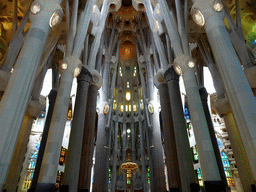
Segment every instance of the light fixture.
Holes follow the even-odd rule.
[[[148,105],[148,110],[152,115],[154,112],[154,108],[152,104],[150,102]]]
[[[128,102],[131,98],[131,93],[130,92],[126,92],[126,99]]]
[[[131,130],[129,129],[127,129],[127,133],[130,134]]]
[[[68,65],[67,63],[63,63],[62,62],[61,67],[63,70],[67,69]]]
[[[174,69],[177,74],[181,76],[182,75],[182,71],[180,67],[181,66],[176,65],[175,67],[174,65]]]
[[[30,9],[31,13],[35,15],[39,13],[41,10],[41,5],[37,2],[33,2]]]
[[[108,114],[109,110],[109,105],[107,103],[104,107],[103,111],[104,115]]]
[[[192,15],[193,19],[197,25],[202,26],[204,26],[205,22],[204,16],[203,15],[200,10],[199,10],[195,8],[192,10]]]
[[[50,28],[51,27],[53,27],[57,25],[61,22],[63,16],[63,12],[60,8],[59,10],[55,11],[52,15],[49,21]]]
[[[195,62],[190,60],[188,63],[188,65],[191,69],[192,68],[195,66]]]
[[[83,67],[79,66],[75,68],[74,73],[74,77],[76,78],[80,73],[82,68]]]
[[[214,1],[212,6],[214,11],[219,12],[223,10],[223,5],[221,1],[222,0],[216,0]]]

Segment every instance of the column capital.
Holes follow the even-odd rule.
[[[165,71],[163,69],[159,69],[154,77],[154,82],[155,86],[159,89],[159,87],[161,84],[165,84],[166,82],[165,78],[164,77]]]
[[[214,103],[214,105],[215,109],[220,116],[222,116],[230,112],[231,112],[231,108],[228,100],[225,96],[225,98],[221,98],[216,100]]]
[[[60,62],[60,69],[59,67],[60,73],[64,73],[62,72],[66,71],[70,73],[75,77],[76,77],[80,74],[82,66],[82,63],[80,59],[74,56],[69,56],[65,58]]]
[[[196,0],[191,9],[192,14],[192,16],[196,9],[197,10],[200,12],[201,12],[203,18],[205,22],[205,24],[203,23],[201,24],[206,26],[205,27],[205,31],[209,31],[210,29],[220,25],[224,26],[224,24],[222,20],[224,19],[225,14],[223,10],[218,11],[214,11],[213,7],[214,1],[215,0]]]
[[[28,105],[27,112],[29,116],[35,119],[39,116],[41,111],[46,107],[46,98],[44,96],[40,96],[39,99],[34,100],[33,98],[33,100],[31,99]]]
[[[103,80],[101,76],[97,70],[91,70],[90,73],[91,71],[92,78],[90,83],[92,84],[90,85],[95,85],[99,88],[97,89],[100,89],[103,83]]]
[[[181,76],[187,72],[188,71],[194,70],[192,71],[196,72],[196,63],[192,57],[190,55],[186,54],[181,54],[177,56],[174,61],[173,66],[176,73]]]
[[[82,66],[80,74],[77,76],[77,81],[78,83],[84,81],[88,83],[90,83],[91,79],[92,79],[92,75],[88,69],[86,67]]]
[[[165,71],[164,76],[164,77],[167,82],[170,81],[174,80],[179,81],[179,76],[175,71],[173,65]]]

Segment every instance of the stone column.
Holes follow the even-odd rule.
[[[237,167],[242,185],[245,192],[250,191],[251,191],[251,184],[253,184],[253,179],[252,170],[250,165],[249,160],[246,154],[245,146],[243,144],[235,121],[233,115],[231,111],[230,105],[227,99],[228,98],[222,98],[217,100],[214,104],[215,109],[220,116],[223,116],[230,141],[236,162]]]
[[[176,138],[176,146],[178,158],[180,174],[182,190],[185,191],[196,191],[196,182],[194,171],[192,154],[190,148],[187,132],[186,123],[183,110],[180,92],[179,83],[179,77],[175,72],[173,67],[171,67],[164,73],[164,77],[168,84],[169,96],[171,107],[175,138]],[[190,186],[195,186],[195,189]],[[198,184],[197,188],[199,188]]]
[[[179,169],[179,165],[177,157],[177,153],[175,139],[173,122],[171,108],[169,97],[168,88],[166,84],[162,83],[162,84],[158,85],[160,96],[161,112],[163,127],[164,146],[165,154],[165,160],[167,168],[168,178],[168,182],[170,190],[171,191],[176,190],[180,190],[181,188],[181,182]]]
[[[114,138],[115,139],[114,142],[113,156],[112,177],[111,191],[115,191],[116,177],[116,172],[117,174],[116,168],[117,160],[116,162],[117,154],[117,143],[118,127],[118,121],[117,119],[115,122]],[[118,117],[116,118],[118,119]]]
[[[98,106],[99,110],[98,117],[98,123],[96,147],[95,163],[94,174],[94,184],[93,182],[94,190],[96,192],[107,192],[108,190],[108,163],[105,161],[108,161],[108,155],[109,127],[107,127],[108,120],[108,116],[111,114],[105,113],[104,115],[104,109],[108,109],[113,106],[109,106],[108,98],[110,85],[109,83],[110,79],[109,71],[110,71],[109,61],[105,61],[104,69],[103,74],[103,84],[102,91],[101,100]]]
[[[159,109],[160,105],[157,100],[156,93],[156,91],[154,87],[153,72],[150,61],[148,59],[147,66],[147,81],[148,93],[148,97],[150,101],[145,107],[145,110],[148,110],[150,113],[150,117],[152,124],[152,133],[151,137],[152,141],[152,145],[150,147],[152,151],[152,157],[153,165],[152,169],[154,173],[154,184],[155,188],[154,190],[158,192],[165,191],[166,191],[166,187],[164,171],[163,152],[163,148],[161,138],[160,122],[159,117]],[[151,104],[152,108],[153,106],[153,112],[149,110]]]
[[[116,117],[115,121],[114,136],[114,141],[113,158],[112,175],[111,187],[111,191],[115,191],[116,187],[116,177],[117,171],[116,167],[117,163],[117,148],[118,146],[117,139],[119,124],[119,112],[120,114],[119,105],[120,97],[119,88],[120,82],[120,78],[118,75],[119,84],[118,82],[117,91],[117,104],[116,113],[115,117]]]
[[[220,152],[217,141],[215,134],[215,131],[213,126],[212,121],[211,115],[209,111],[207,99],[208,98],[208,94],[205,88],[206,87],[203,87],[199,89],[199,91],[203,107],[205,115],[207,122],[210,135],[214,151],[215,155],[219,170],[222,182],[227,188],[228,186],[225,174],[221,157]]]
[[[147,178],[146,174],[145,159],[145,154],[144,139],[145,137],[143,133],[142,126],[142,120],[143,119],[139,118],[139,126],[140,142],[141,156],[142,172],[142,176],[143,188],[145,192],[147,191]]]
[[[127,117],[126,108],[126,79],[124,76],[124,82],[125,88],[122,89],[123,99],[123,106],[124,104],[123,111],[123,118],[122,116],[123,123],[121,135],[122,137],[122,163],[125,163],[126,161],[127,139],[127,127],[126,122],[127,124],[127,120],[126,115]],[[121,177],[122,186],[121,186],[126,192],[126,173],[123,169],[123,172],[121,173]],[[125,73],[125,68],[124,70],[124,75]]]
[[[79,175],[78,185],[78,189],[79,191],[83,191],[90,190],[91,173],[93,152],[94,147],[95,129],[96,114],[97,96],[98,90],[101,85],[102,80],[100,75],[97,73],[92,73],[93,75],[90,87],[89,86],[88,95],[87,106],[85,118],[84,129],[83,133],[82,154],[79,156],[81,157]],[[98,80],[97,82],[95,81]]]
[[[144,61],[144,57],[143,56],[139,56],[139,51],[138,46],[136,46],[137,58],[137,59],[139,62],[138,66],[139,68],[140,79],[142,88],[143,101],[145,116],[146,122],[144,123],[144,127],[146,131],[146,136],[145,136],[147,143],[147,148],[149,156],[149,162],[151,171],[150,172],[150,185],[151,191],[154,191],[155,186],[154,179],[154,171],[151,170],[155,170],[153,168],[154,165],[153,160],[154,160],[152,152],[152,147],[150,146],[153,146],[152,141],[152,126],[150,121],[149,112],[147,108],[147,104],[146,99],[147,101],[146,95],[147,95],[145,83],[144,75],[142,72],[141,66],[143,61]]]
[[[82,148],[83,136],[85,119],[87,99],[87,95],[90,82],[92,77],[90,72],[84,67],[83,66],[81,72],[77,78],[77,91],[75,105],[74,114],[72,122],[68,149],[66,161],[65,166],[65,170],[64,177],[62,182],[63,186],[60,188],[70,191],[77,191],[78,187],[77,188],[78,183],[80,163]]]
[[[131,146],[132,150],[132,162],[136,162],[134,163],[138,162],[136,160],[136,156],[135,151],[136,153],[135,144],[135,138],[136,140],[135,135],[134,121],[133,116],[133,111],[132,109],[131,115],[132,113],[131,118],[132,118],[131,121],[131,132],[132,148]],[[136,176],[137,176],[136,171],[137,170],[132,170],[132,174],[133,175],[132,177],[133,189],[134,191],[134,187]],[[133,103],[131,103],[132,107],[133,108]],[[131,101],[133,101],[132,99]]]
[[[205,21],[205,29],[213,54],[218,68],[221,76],[223,80],[224,86],[237,126],[240,135],[251,167],[254,179],[254,184],[256,181],[256,133],[255,129],[256,119],[256,101],[249,84],[243,71],[238,57],[229,38],[229,36],[223,21],[225,15],[223,10],[218,12],[213,10],[212,6],[212,2],[204,0],[194,0],[194,4],[192,8],[192,11],[196,9],[200,11]]]
[[[70,97],[70,93],[73,79],[75,75],[75,70],[79,66],[81,66],[81,61],[75,57],[71,57],[67,58],[63,61],[62,66],[67,64],[67,68],[64,71],[61,76],[59,89],[58,90],[58,94],[56,100],[50,126],[49,128],[49,132],[45,149],[46,150],[43,158],[37,185],[36,190],[41,192],[46,191],[48,192],[54,190],[56,181],[58,166],[59,162],[59,158],[66,120],[67,120],[67,115]]]
[[[126,149],[127,142],[126,144],[127,132],[126,120],[125,116],[124,118],[125,114],[124,112],[123,118],[123,127],[122,131],[124,132],[121,133],[122,137],[122,163],[125,163],[126,161],[126,150],[127,148]],[[122,178],[123,186],[122,186],[125,190],[126,188],[126,176],[125,172],[122,172]],[[124,110],[125,112],[125,101],[124,103]]]
[[[20,133],[18,139],[14,154],[12,160],[7,179],[4,188],[8,191],[16,191],[18,184],[20,176],[20,173],[22,169],[23,162],[27,148],[27,146],[29,139],[33,122],[40,114],[40,113],[45,107],[45,98],[41,97],[40,100],[31,100],[29,103],[26,114],[24,118]]]
[[[202,173],[202,175],[205,185],[205,189],[224,190],[217,164],[217,163],[208,129],[208,127],[203,108],[200,98],[196,81],[195,74],[195,63],[192,58],[188,55],[180,55],[175,58],[174,63],[174,68],[176,72],[182,75],[184,82],[189,106],[191,113],[191,119],[194,130],[197,145]]]
[[[35,191],[35,190],[39,175],[42,162],[43,156],[44,156],[45,148],[49,131],[50,124],[53,112],[55,102],[57,95],[57,91],[54,89],[53,88],[50,92],[49,96],[48,94],[49,101],[49,105],[47,115],[41,140],[37,159],[33,177],[30,189],[29,188],[28,192],[32,192]]]
[[[0,129],[1,133],[0,140],[0,190],[3,190],[3,185],[7,177],[8,170],[10,166],[11,162],[11,158],[13,155],[20,130],[22,123],[32,90],[37,71],[42,55],[42,51],[45,45],[46,40],[50,30],[49,21],[54,11],[62,11],[60,6],[61,0],[46,0],[44,7],[39,13],[35,15],[31,15],[31,26],[19,56],[16,63],[16,69],[12,75],[10,79],[6,90],[1,102],[0,107]]]

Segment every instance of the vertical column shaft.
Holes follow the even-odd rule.
[[[81,72],[77,78],[77,93],[76,97],[74,113],[71,128],[68,151],[66,161],[65,172],[64,177],[62,183],[63,185],[67,185],[69,189],[69,191],[76,191],[77,189],[79,174],[80,163],[82,148],[83,137],[85,117],[86,112],[87,96],[89,85],[91,79],[91,75],[90,73],[86,68],[82,67],[82,71]]]
[[[192,154],[190,148],[187,132],[186,123],[183,110],[180,92],[179,83],[179,77],[171,66],[165,73],[165,78],[168,84],[169,96],[171,107],[175,138],[179,165],[180,175],[181,181],[182,191],[190,191],[190,184],[195,182],[196,181],[194,173],[193,160]]]
[[[177,153],[175,140],[174,130],[172,117],[171,108],[169,97],[168,88],[166,84],[160,84],[159,87],[160,96],[161,108],[161,113],[163,125],[163,129],[164,145],[166,159],[165,160],[167,168],[168,177],[168,181],[170,190],[174,189],[178,189],[181,188],[180,174],[179,171],[179,165],[177,157]]]
[[[39,177],[36,189],[36,191],[50,191],[54,190],[57,174],[59,160],[59,156],[63,137],[65,124],[66,122],[67,116],[62,113],[68,112],[68,108],[69,104],[71,87],[72,86],[73,74],[66,69],[61,76],[60,84],[52,117],[47,141],[45,149],[46,150],[43,159]]]
[[[144,140],[145,137],[142,130],[142,121],[143,120],[139,119],[139,126],[140,142],[141,156],[142,172],[142,177],[143,187],[144,191],[147,191],[147,180],[146,173],[145,158]]]
[[[116,168],[117,160],[116,162],[117,154],[117,142],[118,128],[118,124],[119,124],[117,120],[115,123],[114,138],[115,139],[114,142],[113,156],[112,177],[111,191],[115,191],[116,177],[116,172],[117,174]]]
[[[205,87],[201,88],[200,87],[199,91],[203,107],[208,126],[209,132],[211,139],[215,155],[219,170],[221,178],[222,181],[225,186],[228,187],[226,178],[223,166],[222,160],[220,154],[219,148],[217,142],[216,136],[215,135],[215,131],[213,126],[211,117],[208,106],[207,100],[208,94],[205,88]]]
[[[24,118],[20,133],[18,139],[17,143],[9,171],[9,173],[4,188],[8,191],[16,191],[17,185],[19,180],[20,172],[22,168],[23,158],[21,157],[25,157],[25,154],[27,147],[32,126],[34,119],[28,114],[26,114]]]
[[[110,86],[110,77],[109,72],[110,70],[109,61],[106,61],[105,64],[103,74],[103,83],[101,99],[99,109],[99,118],[97,135],[96,148],[95,162],[94,183],[94,191],[97,192],[104,192],[108,190],[108,163],[106,163],[106,160],[108,160],[108,154],[109,156],[108,147],[110,131],[110,122],[108,121],[112,112],[112,108],[106,116],[103,112],[103,111],[105,107],[108,103],[109,106],[108,99],[109,99],[108,95]],[[114,84],[116,80],[117,79],[113,78],[111,84]],[[110,104],[109,108],[113,107],[114,106]],[[115,91],[112,90],[111,95]],[[110,96],[110,99],[114,97]]]
[[[154,91],[153,73],[150,61],[148,61],[147,70],[147,77],[148,95],[153,105],[154,102],[153,108],[154,107],[155,108],[153,114],[150,115],[152,124],[152,144],[150,147],[152,151],[153,169],[152,167],[154,174],[154,178],[155,190],[160,192],[162,191],[166,191],[165,182],[164,169],[163,154],[163,150],[161,138],[160,124],[158,108],[157,102],[157,98],[155,98]]]
[[[60,5],[61,0],[48,0],[45,5],[44,9],[37,15],[32,18],[30,29],[28,33],[24,44],[16,63],[16,69],[12,75],[9,81],[8,86],[2,99],[0,106],[0,128],[1,132],[0,141],[0,190],[3,190],[3,185],[5,182],[10,165],[17,141],[21,126],[29,100],[32,91],[33,85],[40,60],[42,56],[42,51],[45,45],[46,40],[50,30],[49,21],[52,14],[55,10],[60,9],[59,3]]]
[[[78,189],[86,189],[90,190],[91,175],[92,161],[94,145],[94,136],[95,128],[96,112],[97,96],[98,88],[97,86],[92,84],[89,88],[88,93],[87,107],[86,111],[84,128],[83,137],[82,150],[80,166],[79,177],[78,185]]]
[[[32,187],[28,190],[32,192],[35,190],[39,175],[41,166],[42,164],[42,160],[44,155],[45,149],[46,144],[49,131],[50,124],[54,108],[55,102],[57,95],[57,91],[54,89],[53,88],[50,92],[49,96],[48,94],[49,101],[49,105],[46,119],[43,132],[42,135],[41,141],[38,153],[37,161],[36,164],[32,181],[31,186]]]
[[[256,132],[255,128],[256,120],[256,101],[246,77],[244,72],[241,67],[240,62],[232,45],[225,27],[223,21],[224,15],[224,11],[216,12],[212,10],[207,1],[195,1],[193,7],[197,8],[201,11],[205,18],[205,29],[217,65],[224,84],[225,90],[230,103],[231,107],[241,138],[243,142],[248,159],[253,172],[254,182],[256,182]]]
[[[191,113],[191,118],[192,124],[194,128],[195,136],[200,160],[201,170],[202,168],[203,179],[205,182],[208,181],[220,181],[220,176],[215,156],[213,150],[213,148],[210,137],[205,116],[204,113],[202,104],[200,100],[200,97],[197,86],[194,71],[192,70],[187,70],[184,75],[183,73],[183,78],[186,90],[187,97],[189,106]]]

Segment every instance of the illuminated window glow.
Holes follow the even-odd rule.
[[[117,106],[116,100],[114,100],[113,103],[113,109],[116,110]]]
[[[133,76],[136,76],[136,67],[135,65],[134,70]]]
[[[122,68],[120,66],[119,70],[119,74],[122,78]]]
[[[126,92],[126,99],[128,102],[131,98],[131,94],[128,90],[128,92]]]
[[[135,105],[133,105],[133,111],[136,112],[137,110],[137,106]]]

